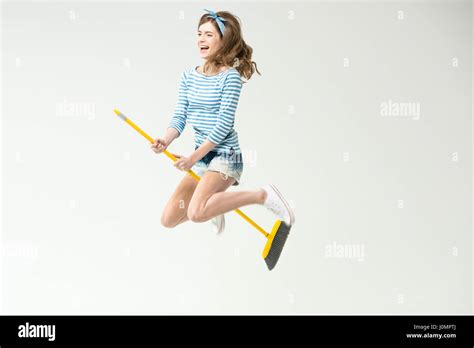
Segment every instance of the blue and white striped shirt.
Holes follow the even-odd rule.
[[[240,154],[241,150],[239,144],[237,132],[233,129],[236,110],[242,86],[242,81],[239,72],[233,67],[228,69],[213,76],[207,76],[197,71],[197,67],[184,70],[180,78],[178,99],[173,116],[168,127],[175,128],[181,135],[187,122],[192,125],[195,132],[195,145],[200,146],[206,139],[217,145],[212,151],[228,154]]]

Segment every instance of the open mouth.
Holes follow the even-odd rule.
[[[201,46],[200,48],[200,52],[208,52],[209,48],[208,46]]]

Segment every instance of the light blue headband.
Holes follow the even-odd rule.
[[[207,17],[211,18],[215,20],[219,28],[219,29],[223,36],[224,34],[225,27],[224,23],[225,19],[219,16],[214,12],[206,9],[203,10],[206,11],[210,14]]]

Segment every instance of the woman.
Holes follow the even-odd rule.
[[[204,10],[208,12],[201,17],[198,25],[197,44],[200,56],[205,62],[203,66],[195,67],[183,71],[180,78],[179,95],[174,114],[164,137],[155,139],[151,147],[154,152],[160,153],[168,147],[184,130],[186,123],[191,123],[195,132],[195,151],[187,157],[179,156],[174,164],[177,169],[184,171],[191,169],[201,177],[200,182],[188,175],[184,177],[172,195],[163,212],[161,222],[164,227],[172,228],[185,221],[202,222],[212,219],[218,233],[222,232],[225,226],[224,213],[251,204],[262,204],[277,215],[287,225],[293,224],[295,220],[293,212],[288,203],[274,185],[267,185],[261,189],[250,191],[224,192],[232,185],[238,185],[243,169],[242,153],[239,144],[237,133],[233,128],[235,113],[243,83],[241,76],[249,80],[255,70],[260,74],[255,63],[251,59],[253,49],[246,44],[242,37],[240,24],[238,18],[226,11],[215,12]]]

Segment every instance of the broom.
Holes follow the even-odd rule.
[[[239,209],[233,210],[242,217],[267,238],[267,240],[262,255],[263,259],[264,259],[269,270],[271,270],[276,266],[285,244],[291,228],[280,220],[276,220],[270,233],[267,232]],[[151,143],[154,143],[154,139],[142,130],[133,122],[117,109],[113,112],[137,131]],[[173,161],[177,161],[177,158],[172,154],[166,150],[162,152]],[[199,181],[200,177],[196,173],[191,170],[186,171],[194,178]]]

